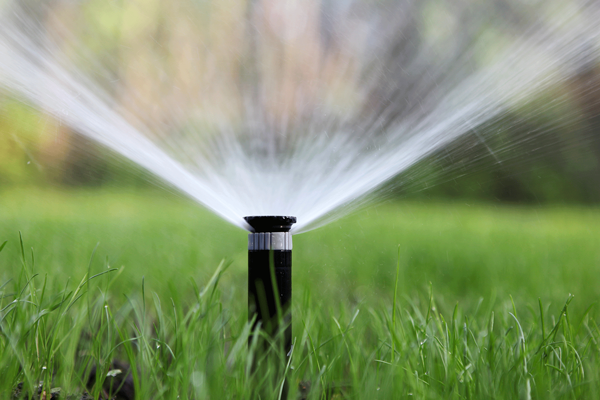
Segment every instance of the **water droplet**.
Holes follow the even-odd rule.
[[[114,370],[109,371],[106,376],[109,377],[114,377],[119,374],[122,373],[122,370],[118,369],[114,369]]]

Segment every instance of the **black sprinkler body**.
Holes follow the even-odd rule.
[[[291,307],[292,281],[292,236],[290,232],[291,227],[296,221],[296,217],[282,216],[250,216],[244,218],[253,229],[248,238],[248,317],[250,322],[254,318],[253,333],[260,322],[266,334],[274,338],[282,333],[284,349],[287,355],[291,349]]]

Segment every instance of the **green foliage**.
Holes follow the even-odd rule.
[[[46,121],[38,112],[16,101],[3,100],[0,96],[0,183],[19,183],[36,181],[40,178],[39,162],[37,154],[41,139],[42,127]]]
[[[597,204],[600,200],[600,149],[597,132],[600,115],[599,101],[585,98],[587,85],[578,88],[577,79],[572,82],[565,82],[542,93],[529,103],[521,104],[497,118],[477,127],[447,147],[427,157],[396,178],[395,182],[399,187],[396,193],[414,198],[429,197],[527,203],[531,204],[590,203]],[[598,77],[600,73],[596,71],[591,75]],[[585,106],[585,101],[592,105]]]

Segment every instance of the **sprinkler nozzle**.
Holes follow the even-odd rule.
[[[244,218],[253,229],[255,233],[272,232],[289,232],[293,224],[296,223],[296,217],[288,216],[248,216]]]

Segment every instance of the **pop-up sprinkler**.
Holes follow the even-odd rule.
[[[248,317],[251,322],[254,318],[253,333],[259,323],[266,334],[273,338],[283,329],[284,349],[287,355],[291,349],[291,310],[292,276],[292,236],[290,231],[292,224],[296,223],[296,218],[288,216],[250,216],[244,218],[253,229],[248,238]]]

